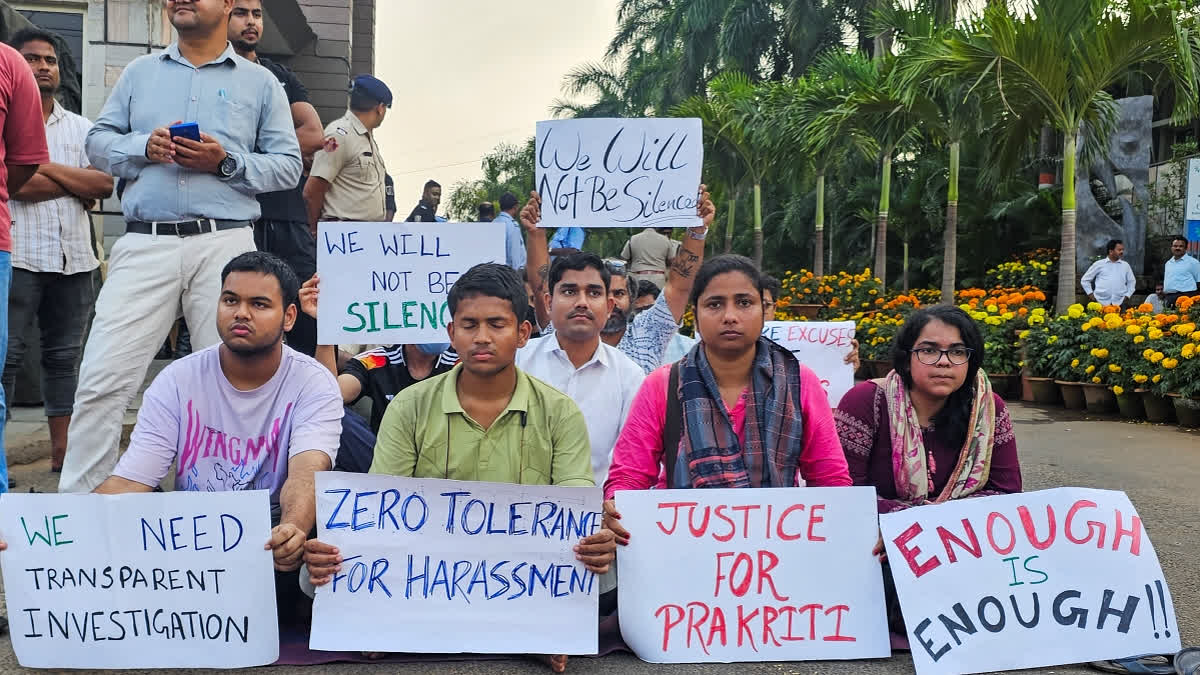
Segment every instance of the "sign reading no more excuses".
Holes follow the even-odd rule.
[[[869,487],[619,491],[614,498],[632,542],[618,551],[620,623],[624,640],[642,660],[657,663],[716,662],[878,658],[890,656],[880,563],[872,553],[878,534],[875,490]]]
[[[574,557],[573,546],[601,528],[601,495],[599,489],[470,482],[334,472],[317,473],[318,539],[337,547],[343,557],[342,570],[316,592],[310,647],[314,649],[436,653],[596,654],[599,583]]]
[[[457,278],[476,264],[505,261],[503,223],[365,223],[337,221],[320,223],[317,241],[317,269],[321,280],[318,316],[318,343],[323,344],[421,344],[447,341],[446,325],[452,321],[446,295]]]
[[[263,547],[270,537],[270,509],[266,490],[216,493],[187,492],[117,495],[7,494],[0,502],[0,533],[10,548],[0,555],[14,650],[21,666],[47,668],[221,668],[265,665],[277,660],[279,647],[272,554]]]
[[[855,325],[853,321],[837,322],[769,321],[764,323],[763,335],[792,352],[802,364],[811,369],[820,379],[828,397],[831,406],[836,407],[844,395],[854,386],[853,367],[845,362],[845,357],[852,349],[852,341],[855,336]]]
[[[703,134],[700,120],[689,118],[635,119],[606,119],[595,118],[537,122],[535,158],[537,188],[542,200],[542,227],[695,227],[702,223],[696,213],[703,158]]]
[[[1137,512],[1124,493],[1083,488],[1061,488],[1038,492],[959,500],[880,516],[880,524],[912,648],[915,667],[921,675],[1009,670],[1119,658],[1146,653],[1175,653],[1181,646],[1171,597],[1155,553]]]

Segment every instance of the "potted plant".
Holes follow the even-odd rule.
[[[1060,337],[1056,344],[1061,345],[1054,358],[1055,367],[1054,372],[1066,409],[1081,410],[1087,407],[1082,385],[1083,377],[1091,377],[1085,372],[1089,364],[1083,361],[1090,348],[1087,344],[1088,333],[1092,327],[1091,319],[1083,305],[1074,304],[1069,307],[1067,315],[1056,318],[1050,331]]]
[[[1062,372],[1064,345],[1059,344],[1060,337],[1054,330],[1054,321],[1047,322],[1044,309],[1036,308],[1028,319],[1029,327],[1022,337],[1026,375],[1024,377],[1030,386],[1032,399],[1036,403],[1047,405],[1059,404],[1062,400],[1059,387],[1055,382],[1056,376]]]
[[[1200,300],[1200,296],[1179,298],[1176,305],[1179,315],[1168,315],[1159,320],[1162,335],[1149,359],[1161,368],[1161,390],[1173,399],[1174,410],[1180,426],[1190,428],[1200,428],[1200,329],[1192,318],[1200,312],[1200,307],[1193,308]]]

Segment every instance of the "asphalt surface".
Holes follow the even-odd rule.
[[[1071,486],[1125,490],[1135,504],[1158,553],[1175,602],[1178,624],[1184,645],[1200,643],[1200,432],[1173,427],[1128,423],[1108,418],[1091,418],[1057,409],[1012,405],[1026,491]],[[605,673],[670,675],[731,673],[759,675],[844,673],[848,674],[913,673],[912,660],[904,651],[889,659],[872,661],[662,665],[645,663],[626,653],[599,658],[573,657],[567,671],[583,675]],[[369,673],[505,675],[549,673],[548,667],[522,659],[401,664],[342,664],[313,667],[281,666],[248,670],[276,675]],[[20,490],[54,491],[58,477],[49,475],[46,449],[35,438],[15,439],[10,438],[12,472]],[[8,636],[0,637],[0,672],[35,672],[18,666]],[[1062,673],[1095,673],[1085,666],[1075,665],[1021,672]],[[200,670],[176,670],[180,673],[220,672]]]

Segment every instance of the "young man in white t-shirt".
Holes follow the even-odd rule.
[[[314,359],[286,347],[283,334],[293,326],[297,313],[298,280],[287,264],[273,254],[255,251],[237,256],[224,267],[216,320],[220,343],[172,363],[157,376],[145,393],[128,449],[112,473],[94,492],[110,494],[153,491],[176,464],[175,489],[194,491],[270,490],[273,529],[267,547],[273,551],[281,617],[290,614],[300,597],[297,576],[305,541],[315,525],[315,472],[332,468],[341,430],[342,401],[334,376]]]

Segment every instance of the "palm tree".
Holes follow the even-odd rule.
[[[1194,24],[1194,18],[1183,14],[1179,0],[1070,0],[1029,0],[1029,11],[1018,15],[1004,2],[990,2],[975,24],[908,56],[927,73],[972,76],[976,87],[990,87],[1004,106],[1003,135],[997,141],[1001,166],[1012,166],[1045,122],[1063,134],[1063,216],[1057,301],[1061,313],[1074,301],[1076,272],[1076,222],[1075,178],[1081,126],[1087,126],[1083,150],[1086,159],[1103,153],[1114,130],[1119,110],[1108,90],[1138,68],[1158,67],[1177,89],[1173,118],[1181,123],[1195,114],[1197,105],[1196,61],[1200,48],[1195,32],[1185,27]]]
[[[762,186],[767,175],[774,167],[781,148],[773,134],[776,127],[768,122],[764,88],[755,86],[746,75],[736,72],[727,72],[714,79],[709,88],[709,98],[692,97],[672,108],[671,115],[679,117],[696,117],[702,119],[708,148],[736,156],[753,186],[754,200],[754,258],[756,263],[761,265],[763,249]]]

